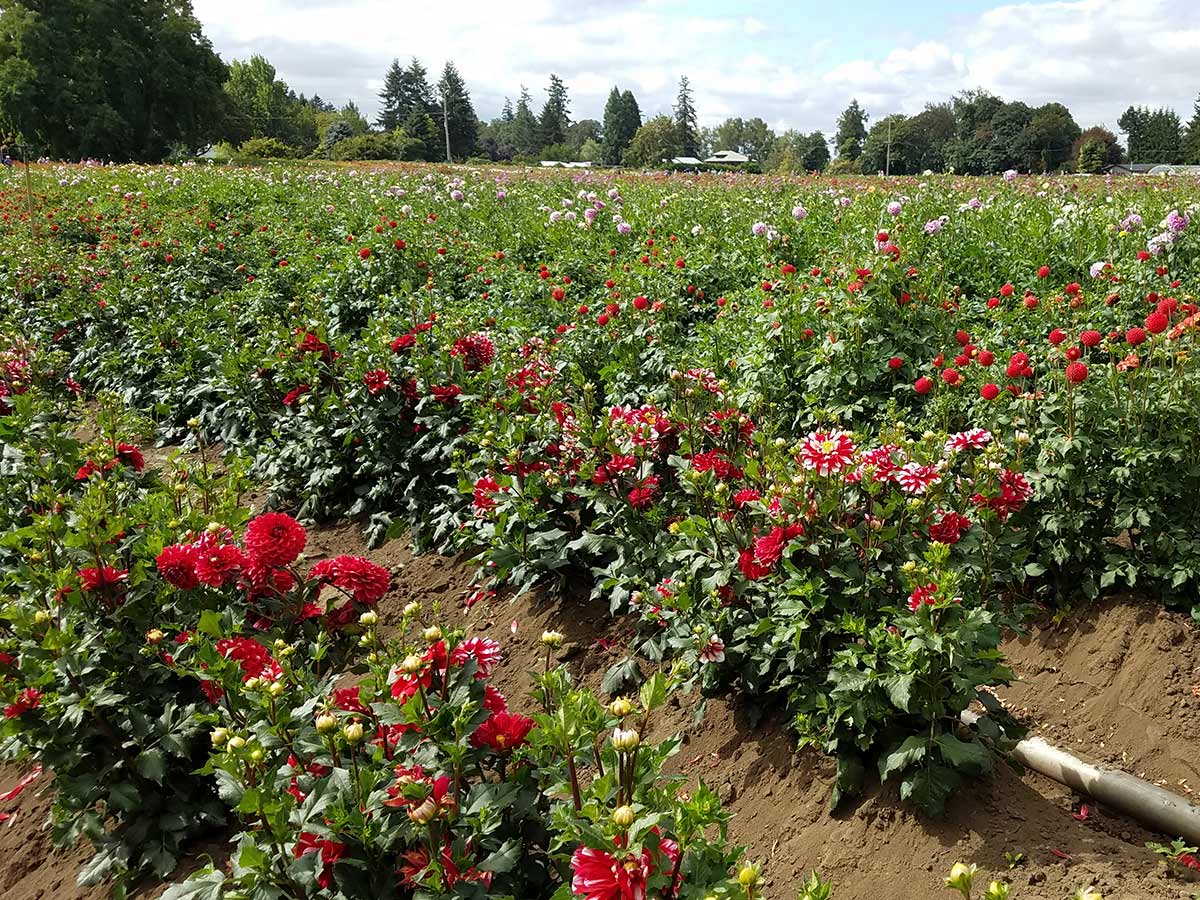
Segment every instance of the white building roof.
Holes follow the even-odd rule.
[[[718,150],[710,157],[704,161],[708,163],[745,163],[750,161],[749,157],[736,151],[730,150]]]

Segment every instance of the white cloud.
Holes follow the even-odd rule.
[[[680,75],[689,75],[702,124],[714,124],[729,115],[759,116],[779,127],[831,130],[839,110],[855,95],[876,120],[894,111],[912,112],[967,88],[980,87],[1037,105],[1052,99],[1067,103],[1083,127],[1101,121],[1111,126],[1129,104],[1170,105],[1187,118],[1200,83],[1200,0],[1062,0],[1003,4],[976,16],[956,16],[945,29],[873,54],[854,50],[865,42],[848,40],[842,27],[821,28],[818,20],[796,17],[782,0],[730,5],[730,13],[691,14],[685,0],[513,0],[500,9],[493,0],[461,0],[453,5],[373,0],[194,0],[195,11],[225,59],[263,52],[294,89],[338,102],[351,98],[372,115],[382,73],[392,58],[420,57],[435,78],[446,58],[452,58],[466,79],[480,117],[496,116],[504,100],[527,85],[539,110],[550,71],[558,73],[569,87],[574,118],[599,118],[612,83],[634,90],[645,116],[670,111]]]

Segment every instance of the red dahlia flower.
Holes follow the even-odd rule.
[[[26,688],[20,692],[15,702],[7,705],[4,710],[5,717],[10,719],[17,718],[27,712],[38,708],[40,704],[41,692],[34,688]]]
[[[242,572],[249,561],[241,549],[231,544],[213,544],[197,548],[195,559],[195,573],[200,582],[213,587],[220,587],[229,582],[235,580]]]
[[[527,717],[505,711],[493,714],[483,722],[472,736],[471,741],[475,746],[488,748],[499,755],[506,756],[523,745],[529,732],[534,726],[534,721]]]
[[[399,353],[406,350],[412,349],[416,343],[416,339],[415,335],[411,333],[407,333],[396,338],[391,343],[390,348],[393,353]]]
[[[640,854],[620,859],[605,851],[580,845],[573,854],[571,864],[573,872],[572,889],[575,896],[591,900],[643,900],[646,896],[646,883],[653,870],[653,859],[649,849],[643,848]]]
[[[934,605],[936,602],[936,593],[939,586],[935,583],[925,585],[915,588],[910,595],[907,605],[909,610],[914,612],[926,605]]]
[[[244,533],[244,544],[253,561],[261,566],[276,568],[284,567],[294,562],[306,546],[307,536],[306,530],[292,517],[284,513],[270,512],[259,516],[249,522]]]
[[[639,510],[644,510],[653,506],[659,487],[659,479],[657,475],[650,475],[640,481],[638,485],[629,491],[628,499],[632,507]]]
[[[136,472],[141,472],[144,468],[145,463],[143,455],[139,448],[134,445],[122,442],[117,444],[117,459],[129,466]]]
[[[81,569],[79,573],[82,589],[86,592],[99,591],[117,587],[122,585],[128,580],[128,571],[119,570],[111,566],[105,565],[98,568],[89,568]]]
[[[343,555],[331,559],[319,561],[311,570],[310,578],[331,584],[352,595],[357,602],[366,605],[373,605],[381,599],[390,587],[391,577],[388,570],[362,557]]]
[[[488,336],[481,334],[470,334],[455,341],[450,352],[451,357],[461,357],[466,371],[479,371],[491,363],[496,355],[495,345]]]
[[[388,387],[388,375],[386,371],[382,369],[375,369],[365,373],[363,377],[363,382],[371,395],[377,395]]]
[[[296,860],[311,852],[321,852],[321,865],[316,878],[317,883],[320,888],[327,890],[331,889],[334,883],[333,874],[333,864],[344,856],[347,849],[346,844],[322,838],[311,832],[302,832],[293,849],[293,854]]]
[[[182,590],[193,590],[201,584],[196,573],[196,562],[197,550],[195,546],[190,544],[176,544],[165,547],[156,558],[157,569],[165,581]]]

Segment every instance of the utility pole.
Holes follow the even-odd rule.
[[[892,140],[891,134],[892,130],[892,122],[889,117],[887,135],[887,143],[885,167],[885,177],[890,176],[890,164]]]
[[[447,163],[452,163],[450,137],[448,122],[448,114],[447,105],[446,92],[443,88],[441,92],[442,95],[443,119],[446,148]]]

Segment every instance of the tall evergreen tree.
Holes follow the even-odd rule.
[[[677,144],[680,150],[680,155],[685,156],[697,157],[700,151],[697,116],[693,101],[692,91],[687,76],[683,76],[680,81],[679,89],[674,107],[674,120],[677,136]]]
[[[450,153],[453,157],[462,159],[474,153],[478,128],[478,120],[462,77],[452,62],[447,60],[438,87],[438,92],[444,110],[445,124],[449,134]]]
[[[1194,102],[1194,110],[1193,115],[1187,126],[1183,144],[1183,152],[1184,162],[1191,165],[1200,165],[1200,97]]]
[[[436,106],[433,89],[429,83],[426,70],[422,63],[414,57],[402,74],[397,111],[403,121],[417,113],[425,113],[432,114]]]
[[[380,108],[375,124],[384,131],[391,132],[401,127],[406,116],[406,110],[402,108],[404,89],[404,70],[400,65],[398,59],[394,59],[385,76],[383,87],[379,94]]]
[[[1146,120],[1144,153],[1147,157],[1146,162],[1169,164],[1179,164],[1183,158],[1183,128],[1179,115],[1172,110],[1164,107],[1150,112]]]
[[[515,118],[513,106],[510,98],[505,97],[505,100],[500,118],[502,124],[507,125],[511,125]]]
[[[641,117],[637,102],[631,91],[627,90],[623,93],[614,85],[606,103],[602,126],[602,145],[604,162],[612,166],[620,163],[625,150],[641,125]]]
[[[531,107],[531,97],[526,87],[522,86],[512,126],[512,136],[514,148],[518,154],[525,156],[534,156],[540,147],[538,123]]]
[[[569,115],[569,100],[566,86],[558,75],[551,73],[550,83],[547,89],[548,98],[539,118],[540,143],[542,147],[564,143],[570,122]]]
[[[839,117],[835,137],[835,148],[839,159],[856,160],[861,156],[867,135],[866,123],[869,117],[854,98]]]
[[[1146,127],[1149,111],[1143,107],[1129,106],[1118,119],[1118,126],[1126,136],[1127,150],[1131,163],[1137,163],[1147,162],[1145,150]]]

